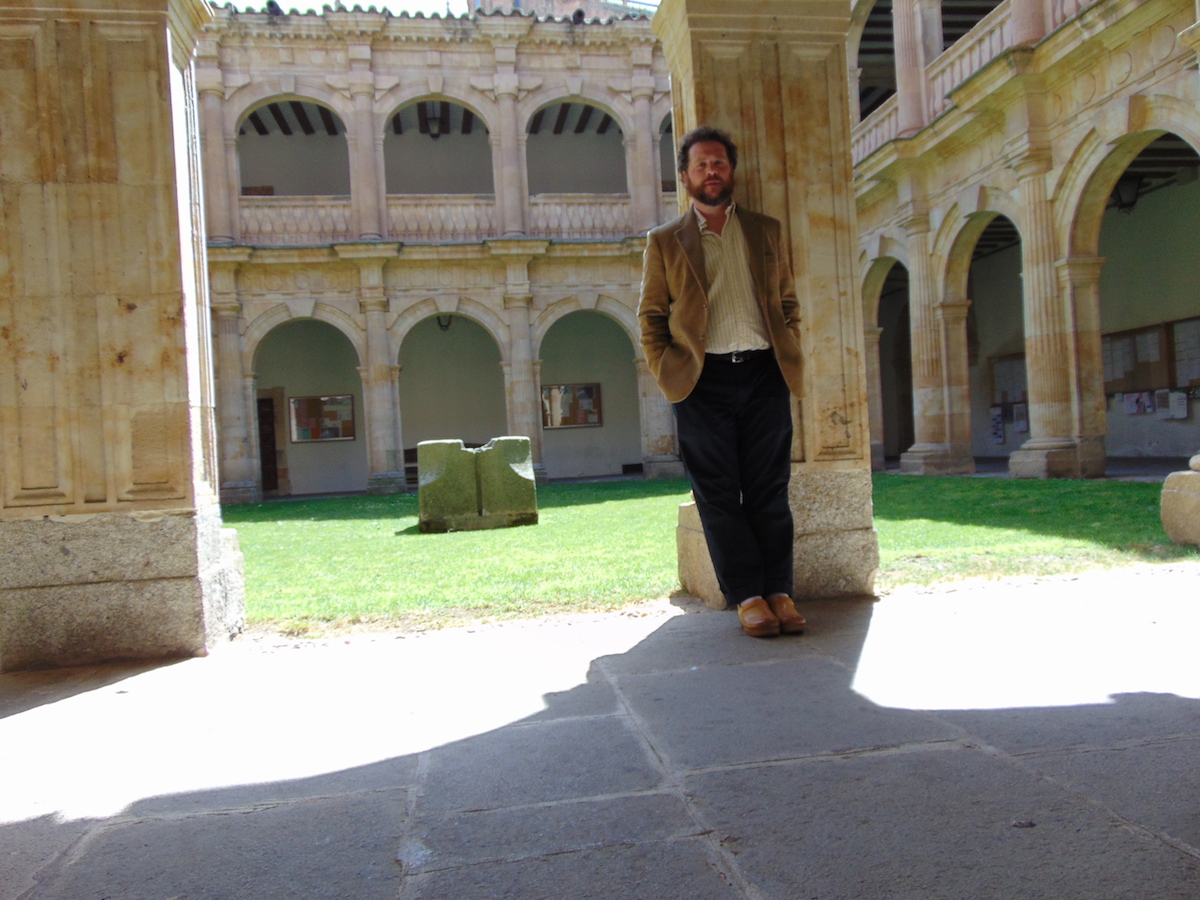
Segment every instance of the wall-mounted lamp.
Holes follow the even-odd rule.
[[[1142,176],[1134,175],[1124,175],[1118,179],[1113,191],[1112,198],[1118,211],[1128,214],[1132,213],[1137,203],[1143,180]]]
[[[454,319],[454,315],[449,315],[445,317],[445,321],[443,323],[443,317],[439,314],[436,318],[437,325],[442,332],[447,332],[453,323]]]

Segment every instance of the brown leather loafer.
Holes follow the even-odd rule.
[[[738,606],[739,619],[744,631],[752,637],[759,637],[774,636],[780,634],[780,625],[778,621],[765,600],[761,598],[755,598]]]
[[[786,595],[775,595],[770,598],[768,602],[771,610],[779,623],[782,633],[803,633],[806,627],[806,619],[796,610],[793,600]]]

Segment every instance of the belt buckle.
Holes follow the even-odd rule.
[[[746,358],[743,351],[733,351],[730,355],[730,363],[740,363],[745,361]]]

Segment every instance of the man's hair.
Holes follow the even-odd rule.
[[[690,150],[693,145],[700,142],[718,142],[725,147],[731,168],[736,171],[737,163],[737,147],[727,132],[707,125],[701,125],[684,135],[680,142],[677,159],[677,171],[684,172],[688,167]]]

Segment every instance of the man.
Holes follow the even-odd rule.
[[[639,313],[643,352],[664,396],[673,403],[681,457],[686,466],[718,581],[728,604],[736,606],[745,633],[757,637],[804,631],[805,621],[789,596],[793,588],[793,523],[788,497],[792,436],[791,393],[802,393],[799,309],[778,221],[733,204],[737,148],[726,133],[703,125],[681,138],[677,162],[680,180],[692,199],[692,207],[682,217],[648,232]]]

